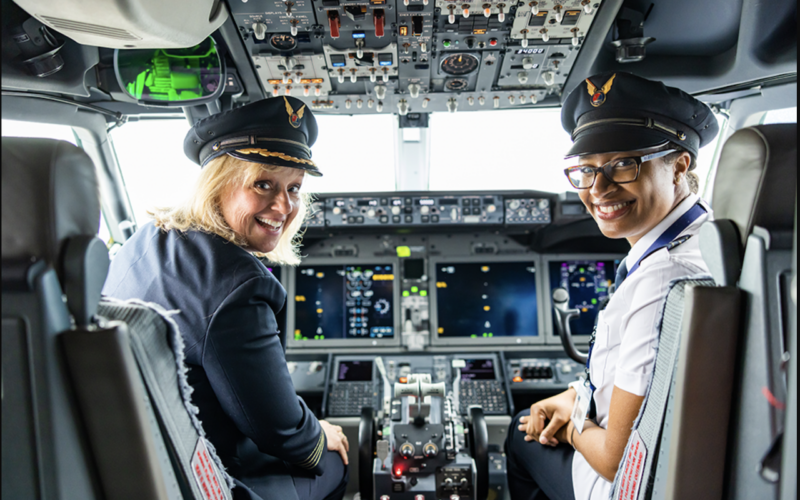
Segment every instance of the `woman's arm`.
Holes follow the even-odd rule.
[[[615,476],[635,420],[639,413],[644,396],[638,396],[621,389],[615,386],[613,389],[609,413],[608,428],[604,429],[590,420],[586,420],[582,434],[578,433],[571,421],[556,434],[557,440],[570,444],[583,455],[592,468],[611,483]]]
[[[235,289],[224,299],[211,318],[204,342],[202,365],[217,398],[225,411],[242,433],[252,439],[260,451],[319,474],[323,472],[319,466],[321,455],[327,447],[326,435],[317,419],[297,395],[287,368],[273,307],[284,294],[277,281],[268,277],[255,277],[246,281]]]

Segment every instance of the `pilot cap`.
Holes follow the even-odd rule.
[[[709,107],[681,90],[625,72],[599,74],[586,79],[569,94],[562,108],[562,126],[572,136],[573,144],[565,158],[582,155],[642,150],[662,145],[668,141],[678,144],[697,158],[698,150],[715,138],[718,132],[718,123]]]
[[[197,121],[187,134],[184,141],[184,152],[188,158],[203,167],[211,160],[224,154],[246,161],[301,169],[314,176],[322,175],[315,163],[311,159],[311,147],[317,139],[318,130],[315,118],[304,102],[294,97],[286,96],[262,100]]]

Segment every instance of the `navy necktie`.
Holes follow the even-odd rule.
[[[626,257],[621,261],[617,271],[615,281],[615,289],[618,290],[623,282],[626,278],[628,274],[628,268],[626,262]]]

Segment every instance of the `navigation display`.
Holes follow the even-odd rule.
[[[538,315],[535,264],[531,261],[517,262],[436,263],[436,311],[438,319],[438,338],[484,338],[524,336],[538,336]]]
[[[392,338],[394,334],[394,322],[393,299],[395,270],[393,264],[374,265],[315,265],[299,266],[296,271],[295,290],[295,323],[294,340],[307,340]]]
[[[614,283],[616,268],[620,260],[566,260],[564,261],[550,261],[549,266],[551,293],[556,288],[561,287],[566,289],[569,294],[569,308],[578,308],[581,312],[579,317],[570,319],[570,327],[573,335],[591,335],[597,314],[603,302],[608,296],[610,286]]]

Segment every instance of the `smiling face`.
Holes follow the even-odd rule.
[[[666,217],[690,192],[685,177],[691,158],[688,153],[684,153],[673,163],[665,163],[661,158],[643,163],[638,179],[634,182],[623,184],[610,183],[602,173],[598,173],[593,188],[578,190],[581,199],[605,236],[615,239],[626,238],[632,246]],[[640,151],[628,152],[587,155],[580,158],[580,165],[599,167],[615,159],[644,155]]]
[[[267,253],[275,249],[282,235],[297,215],[302,203],[300,193],[305,171],[295,168],[279,167],[271,171],[261,171],[254,181],[245,185],[234,183],[223,191],[220,201],[220,210],[223,217],[232,230],[246,243],[245,250]]]

